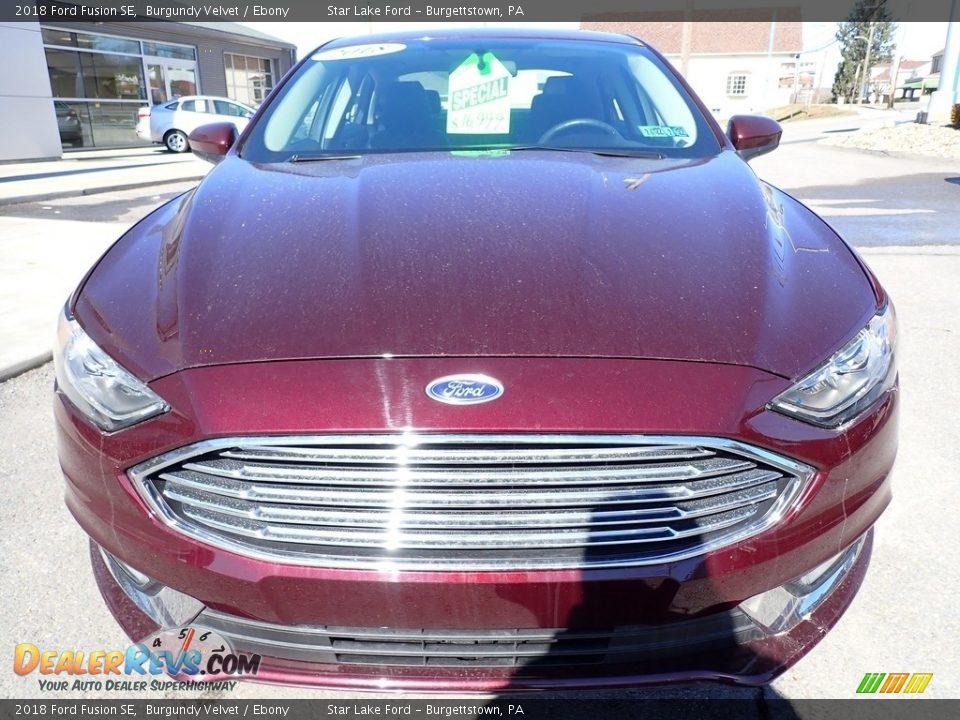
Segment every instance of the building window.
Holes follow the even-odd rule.
[[[743,73],[732,73],[727,76],[726,87],[726,94],[729,96],[744,96],[747,94],[748,80],[748,75]]]
[[[126,100],[139,100],[145,98],[142,63],[138,57],[98,53],[80,53],[49,48],[45,50],[49,76],[54,97]]]
[[[225,61],[227,94],[230,98],[255,107],[261,103],[272,88],[274,83],[271,59],[225,53]]]
[[[189,46],[161,43],[54,27],[41,27],[46,61],[62,143],[78,147],[98,147],[139,144],[143,142],[136,133],[138,113],[143,102],[164,102],[173,97],[196,93],[196,49]]]
[[[196,60],[196,51],[193,47],[181,45],[173,45],[165,43],[153,42],[148,42],[144,41],[142,44],[144,55],[159,57],[182,59],[191,60]]]
[[[932,60],[930,74],[936,74],[941,72],[941,68],[943,57],[943,55],[937,55]]]

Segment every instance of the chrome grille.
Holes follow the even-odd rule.
[[[130,469],[134,484],[156,514],[183,533],[210,544],[271,561],[332,567],[387,569],[471,570],[603,567],[643,565],[690,557],[749,538],[777,521],[811,468],[739,442],[719,438],[555,435],[347,435],[342,436],[234,438],[205,441],[169,453]]]

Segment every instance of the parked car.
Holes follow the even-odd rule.
[[[54,102],[60,138],[62,144],[69,144],[76,148],[83,147],[84,142],[81,123],[78,113],[66,103],[62,101],[56,100]]]
[[[160,207],[111,247],[69,299],[60,322],[55,410],[68,507],[88,535],[99,588],[117,620],[134,640],[185,624],[259,660],[261,680],[359,689],[468,691],[615,686],[698,679],[764,684],[808,653],[850,606],[871,559],[872,526],[888,504],[897,437],[896,321],[891,299],[859,256],[813,211],[756,176],[745,160],[778,147],[781,127],[767,117],[736,116],[724,133],[680,76],[653,48],[620,34],[472,28],[448,34],[401,33],[332,41],[306,57],[282,82],[257,119],[238,137],[234,121],[199,127],[189,138],[196,152],[219,162],[197,187]]]
[[[245,128],[249,118],[254,114],[254,109],[231,99],[213,96],[185,96],[164,104],[143,107],[138,111],[137,134],[142,140],[165,145],[170,152],[182,153],[190,150],[188,136],[196,127],[214,122],[230,122],[239,133]]]

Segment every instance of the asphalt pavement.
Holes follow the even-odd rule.
[[[960,671],[956,662],[960,626],[952,597],[960,582],[960,551],[956,542],[956,491],[960,477],[960,450],[956,439],[960,422],[960,262],[960,173],[948,163],[828,148],[805,138],[819,133],[788,128],[781,149],[754,162],[755,170],[819,211],[862,253],[894,298],[900,320],[902,403],[900,452],[894,475],[894,502],[878,523],[873,559],[864,585],[846,616],[803,661],[765,690],[700,684],[628,693],[604,693],[605,697],[757,698],[756,717],[768,715],[762,699],[849,698],[865,672],[933,672],[926,696],[960,698]],[[0,506],[0,650],[27,641],[47,648],[93,650],[125,647],[126,641],[101,602],[89,570],[85,537],[62,504],[62,482],[57,464],[51,414],[52,371],[48,365],[0,384],[0,487],[6,492]],[[0,208],[0,236],[6,249],[14,233],[29,233],[30,241],[21,243],[16,265],[5,250],[0,257],[0,271],[6,279],[35,262],[37,277],[49,277],[49,259],[81,243],[87,248],[68,262],[75,274],[133,221],[180,188],[166,187],[159,193],[132,191]],[[338,693],[241,683],[229,698],[337,697]],[[0,665],[0,697],[55,697],[40,691],[35,676],[21,678]],[[197,698],[195,692],[167,696]]]
[[[83,277],[86,271],[121,234],[155,207],[197,183],[189,181],[162,185],[147,190],[139,189],[38,201],[16,205],[0,206],[0,331],[0,381],[24,368],[48,359],[54,335],[56,318],[67,297]]]

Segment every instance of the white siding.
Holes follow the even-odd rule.
[[[39,26],[36,22],[18,23],[0,23],[0,68],[4,68],[0,75],[0,161],[60,157],[62,153],[57,123]]]
[[[778,88],[782,64],[794,63],[793,54],[778,53],[768,56],[764,54],[724,55],[692,55],[688,61],[688,70],[685,77],[707,107],[720,120],[725,122],[732,115],[742,113],[761,113],[772,108],[786,104],[790,101],[792,88]],[[747,76],[746,94],[741,96],[727,95],[727,79],[732,74],[743,74]],[[679,69],[681,58],[677,55],[672,55],[667,58]]]

